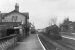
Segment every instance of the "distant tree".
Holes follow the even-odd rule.
[[[56,24],[57,20],[57,19],[58,18],[54,17],[50,19],[49,22],[49,26]]]
[[[63,31],[68,31],[69,27],[68,23],[69,25],[69,18],[65,18],[62,24],[60,24],[60,29]],[[63,27],[63,28],[62,29],[62,27]]]
[[[65,24],[69,22],[69,18],[65,18],[63,22],[63,24]]]

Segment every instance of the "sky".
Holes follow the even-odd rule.
[[[60,25],[58,24],[62,23],[62,22],[66,17],[70,17],[68,18],[72,21],[75,21],[75,0],[0,0],[0,11],[3,12],[12,12],[10,11],[14,10],[15,3],[18,3],[20,8],[20,10],[18,11],[23,12],[29,12],[29,19],[30,17],[29,21],[33,24],[35,25],[36,29],[40,28],[44,28],[48,26],[51,20],[51,18],[55,18],[53,17],[57,18],[57,23],[55,24]]]

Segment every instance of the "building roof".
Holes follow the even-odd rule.
[[[27,12],[21,12],[23,13],[19,12],[19,4],[17,2],[15,5],[15,9],[12,11],[8,13],[1,13],[1,16],[3,20],[4,18],[5,17],[10,14],[15,12],[23,15],[27,18],[25,19],[29,19],[29,13]],[[18,10],[18,11],[17,12],[17,10]]]
[[[1,13],[2,17],[3,20],[4,18],[4,17],[8,16],[10,14],[15,12],[23,15],[28,19],[29,19],[29,14],[30,13],[26,12],[21,13],[15,10],[12,11],[8,13]]]

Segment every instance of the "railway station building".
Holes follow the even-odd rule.
[[[19,9],[19,4],[17,2],[15,5],[15,9],[13,11],[6,13],[1,13],[0,11],[0,26],[5,25],[10,26],[16,28],[20,27],[20,28],[24,29],[22,28],[26,28],[29,22],[29,12],[20,12]]]

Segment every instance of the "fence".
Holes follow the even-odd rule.
[[[11,35],[6,37],[0,38],[0,50],[7,50],[7,48],[11,46],[16,44],[17,38],[17,34],[13,34],[15,35]]]

